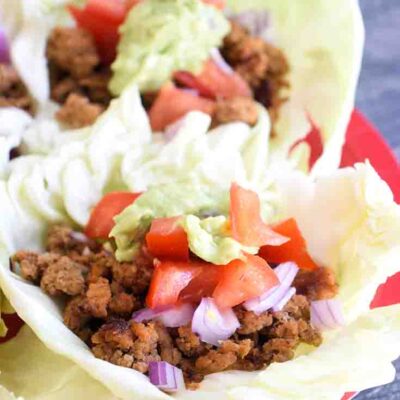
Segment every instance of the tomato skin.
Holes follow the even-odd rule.
[[[216,7],[221,10],[223,10],[225,8],[226,4],[226,0],[202,0],[204,3],[215,6]]]
[[[104,64],[109,64],[113,62],[116,56],[116,50],[119,40],[119,27],[123,22],[127,14],[127,8],[125,2],[120,0],[88,0],[85,6],[82,8],[72,5],[68,6],[70,12],[77,23],[78,26],[86,30],[92,34],[95,40],[101,59]]]
[[[203,262],[188,262],[162,261],[156,264],[146,301],[146,303],[149,308],[153,308],[171,306],[177,303],[182,290],[188,286],[190,282],[202,273],[208,264]]]
[[[290,241],[278,247],[268,246],[261,247],[259,255],[268,262],[273,263],[281,263],[291,261],[296,263],[300,269],[310,270],[311,271],[317,269],[318,265],[313,261],[308,252],[305,240],[300,231],[295,219],[291,218],[273,227],[273,231],[290,238]]]
[[[241,76],[234,71],[230,74],[221,69],[214,61],[210,59],[204,65],[202,72],[198,75],[194,75],[189,72],[183,71],[185,72],[178,71],[173,77],[180,83],[190,88],[196,89],[201,94],[207,97],[214,98],[227,98],[227,99],[239,96],[250,97],[252,94],[251,89]]]
[[[179,297],[182,302],[197,303],[201,301],[205,297],[211,297],[220,279],[221,272],[222,270],[220,266],[206,263],[202,269],[199,275],[193,279],[185,289],[184,288]]]
[[[146,242],[148,250],[154,257],[163,259],[164,258],[181,261],[189,261],[189,246],[186,232],[184,230],[179,224],[181,217],[174,217],[170,218],[163,218],[153,219],[150,230],[146,236]]]
[[[111,231],[115,224],[113,218],[134,202],[142,193],[120,192],[111,192],[113,193],[106,194],[94,208],[91,213],[89,221],[85,228],[84,232],[89,238],[98,239],[96,238],[107,239]]]
[[[233,307],[255,297],[259,296],[271,288],[279,284],[279,280],[272,268],[268,265],[266,261],[260,257],[251,255],[247,255],[245,260],[235,260],[224,266],[219,267],[221,270],[219,278],[219,282],[213,293],[213,297],[219,307],[224,308]]]
[[[189,112],[194,110],[201,111],[212,116],[215,108],[215,103],[210,100],[202,98],[177,88],[172,84],[166,84],[160,91],[156,99],[149,112],[150,123],[154,131],[163,131],[167,126],[181,118]]]
[[[279,246],[288,241],[286,237],[281,235],[273,230],[264,223],[261,218],[261,212],[260,201],[257,193],[243,188],[233,182],[230,192],[230,218],[232,234],[234,239],[247,246],[262,246],[268,244],[272,246]]]

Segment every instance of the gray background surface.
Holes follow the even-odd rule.
[[[357,106],[381,131],[400,159],[400,0],[360,0],[366,27],[366,46],[363,66],[357,100]],[[400,359],[397,363],[397,381],[389,385],[364,392],[357,396],[357,400],[400,400]]]

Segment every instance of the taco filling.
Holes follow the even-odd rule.
[[[88,0],[84,6],[68,5],[68,11],[75,23],[64,26],[56,26],[49,35],[45,52],[49,69],[51,99],[61,106],[55,116],[63,126],[73,129],[91,125],[108,106],[112,98],[119,96],[125,87],[134,81],[138,84],[154,130],[161,131],[190,111],[199,110],[211,115],[215,126],[234,121],[242,121],[252,125],[257,124],[257,102],[263,104],[270,112],[273,123],[277,119],[280,106],[287,99],[283,90],[289,86],[287,78],[289,67],[284,53],[262,37],[268,26],[258,26],[258,31],[252,33],[238,21],[223,15],[224,2],[201,2],[197,0],[152,0],[119,2],[111,1]],[[14,69],[6,63],[0,67],[0,107],[11,106],[34,112],[33,102]]]
[[[305,241],[294,218],[269,226],[262,221],[258,194],[233,183],[229,193],[194,193],[183,198],[179,194],[190,190],[190,183],[174,189],[169,185],[153,188],[142,194],[117,192],[106,195],[94,208],[84,232],[77,232],[64,225],[54,226],[48,230],[45,254],[19,250],[12,258],[14,269],[49,295],[66,303],[63,311],[64,323],[87,344],[97,358],[148,374],[152,383],[170,393],[182,388],[184,379],[187,387],[194,390],[207,374],[228,370],[254,371],[263,369],[273,362],[282,362],[292,359],[300,342],[317,347],[322,343],[321,329],[338,327],[343,324],[340,305],[335,298],[338,288],[333,271],[317,265],[309,255]]]

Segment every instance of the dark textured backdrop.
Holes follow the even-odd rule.
[[[366,28],[366,49],[357,100],[357,105],[379,129],[393,148],[400,160],[400,0],[360,0],[364,16]],[[395,383],[367,391],[357,396],[357,400],[400,400],[400,359],[397,363],[397,379]]]

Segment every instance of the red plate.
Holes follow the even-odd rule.
[[[358,111],[354,111],[348,130],[342,158],[341,166],[350,166],[357,162],[362,162],[368,159],[381,176],[389,185],[393,191],[396,202],[400,204],[400,167],[396,158],[389,147],[379,133]],[[387,280],[385,284],[381,285],[377,291],[375,298],[371,304],[371,308],[385,306],[400,303],[400,273]],[[6,315],[4,318],[9,329],[7,337],[0,341],[0,343],[10,339],[16,335],[23,323],[16,315]],[[341,400],[350,400],[355,394],[350,392]]]

